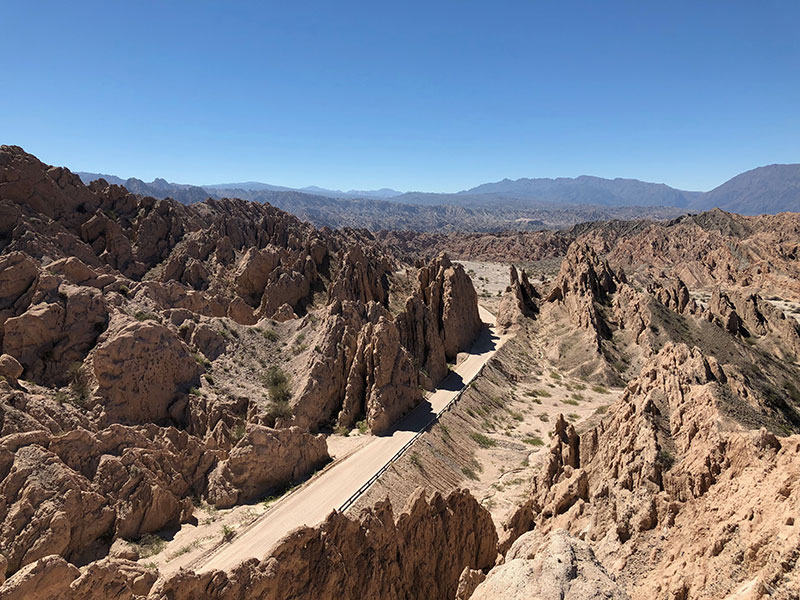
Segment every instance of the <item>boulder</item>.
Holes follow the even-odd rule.
[[[14,357],[7,354],[2,354],[0,357],[0,375],[10,381],[15,381],[23,374],[23,367]]]
[[[164,421],[169,418],[168,409],[171,403],[197,379],[201,370],[187,346],[167,327],[152,321],[135,322],[121,321],[104,335],[103,339],[93,353],[92,364],[97,383],[97,397],[106,415],[106,419],[126,423],[140,423]]]

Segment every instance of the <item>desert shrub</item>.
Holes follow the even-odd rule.
[[[675,462],[674,456],[668,451],[663,449],[658,452],[657,457],[657,462],[661,464],[665,470],[671,469]]]
[[[477,432],[473,432],[471,435],[472,439],[480,446],[483,448],[487,448],[492,447],[496,445],[496,441],[481,433]]]
[[[89,379],[81,362],[75,362],[70,365],[67,371],[67,375],[69,383],[69,387],[72,394],[72,398],[75,403],[80,406],[85,406],[89,398],[90,392]]]
[[[134,314],[134,318],[139,321],[153,320],[154,321],[160,321],[160,317],[152,312],[142,311],[138,311]]]
[[[244,423],[238,423],[231,431],[231,439],[234,444],[241,440],[245,434],[246,428]]]
[[[222,540],[225,542],[230,542],[235,536],[235,530],[228,525],[223,525],[221,530],[222,532]]]
[[[535,446],[543,446],[544,442],[540,437],[536,436],[532,436],[524,439],[522,441],[527,444]]]
[[[290,419],[293,413],[288,401],[276,401],[272,400],[267,409],[265,416],[267,420],[267,424],[273,428],[278,419]]]
[[[147,558],[155,555],[161,552],[166,545],[166,541],[154,534],[145,534],[139,538],[139,539],[135,544],[138,548],[140,558]]]
[[[469,479],[474,480],[478,480],[478,476],[474,470],[472,468],[468,467],[462,467],[461,472]]]

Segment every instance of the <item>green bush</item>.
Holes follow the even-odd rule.
[[[231,527],[227,525],[223,525],[222,530],[222,538],[224,542],[230,542],[235,536],[235,530]]]
[[[481,433],[477,432],[473,432],[471,435],[472,439],[480,446],[483,448],[487,448],[492,447],[496,445],[496,441]]]
[[[154,534],[145,534],[135,543],[138,548],[140,558],[147,558],[155,555],[161,552],[166,545],[166,541]]]
[[[475,471],[472,468],[468,467],[462,467],[461,472],[469,479],[474,480],[478,480],[479,478]]]
[[[152,320],[156,321],[160,321],[160,317],[154,313],[143,311],[138,311],[134,314],[134,318],[139,321]]]

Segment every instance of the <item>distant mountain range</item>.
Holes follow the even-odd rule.
[[[209,197],[235,197],[272,204],[322,226],[360,226],[372,229],[405,228],[420,230],[469,230],[529,229],[571,225],[583,219],[647,216],[665,218],[692,211],[704,211],[715,207],[742,214],[753,214],[800,211],[800,164],[783,164],[760,167],[740,174],[709,192],[685,191],[662,184],[645,182],[633,179],[607,179],[590,176],[571,178],[506,179],[454,193],[401,192],[391,189],[341,191],[312,186],[296,189],[259,182],[245,182],[197,186],[172,183],[160,178],[148,183],[136,178],[122,179],[117,176],[83,172],[78,173],[86,183],[101,177],[110,183],[123,185],[134,193],[159,197],[170,197],[187,204],[202,201]]]

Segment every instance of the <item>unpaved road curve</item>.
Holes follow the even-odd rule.
[[[275,544],[289,532],[302,525],[313,526],[323,521],[331,511],[338,508],[389,461],[412,437],[429,423],[432,415],[440,411],[476,376],[480,369],[508,338],[497,333],[494,316],[480,306],[480,316],[486,326],[470,350],[470,354],[417,408],[404,418],[387,435],[375,437],[357,451],[325,470],[320,476],[313,478],[301,488],[279,501],[266,513],[230,543],[198,559],[193,566],[198,571],[229,570],[245,560],[252,558],[263,559]]]

